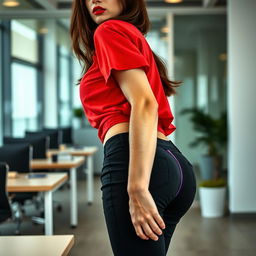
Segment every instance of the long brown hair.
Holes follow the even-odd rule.
[[[80,64],[83,63],[82,67],[82,76],[85,74],[92,64],[92,55],[95,49],[94,47],[93,36],[94,32],[98,25],[98,24],[93,21],[86,6],[85,0],[74,0],[72,6],[72,11],[70,31],[72,46],[75,54],[78,59]],[[125,21],[130,23],[137,27],[141,32],[144,36],[147,33],[151,25],[148,16],[146,8],[145,0],[119,0],[121,3],[123,11],[116,17],[107,19],[107,20],[116,19]],[[170,96],[177,93],[174,87],[180,86],[182,82],[180,81],[172,81],[168,79],[167,70],[164,61],[152,51],[153,55],[156,62],[163,86],[165,93],[165,95]],[[81,78],[78,81],[77,85],[80,84]]]

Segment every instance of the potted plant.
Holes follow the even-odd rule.
[[[83,108],[79,107],[75,108],[73,110],[74,121],[73,123],[75,128],[81,128],[83,126],[83,122],[84,112]]]
[[[221,177],[222,163],[222,158],[221,151],[226,149],[227,139],[227,113],[223,111],[219,118],[215,119],[201,109],[195,108],[190,109],[185,109],[181,111],[181,114],[189,113],[192,114],[191,119],[190,119],[194,125],[194,129],[201,134],[189,145],[192,147],[198,146],[200,144],[204,144],[207,148],[207,154],[201,155],[200,168],[201,176],[202,180],[199,184],[199,193],[201,209],[201,213],[203,217],[219,217],[224,215],[224,211],[226,190],[227,183],[226,179]]]
[[[188,146],[195,147],[200,144],[204,144],[207,148],[207,153],[202,155],[199,163],[200,167],[201,178],[204,180],[215,179],[220,178],[220,173],[222,166],[222,158],[221,151],[226,149],[227,139],[227,112],[222,112],[219,118],[215,119],[210,115],[205,113],[202,109],[194,108],[186,108],[181,111],[181,114],[191,114],[191,120],[193,124],[196,131],[201,134],[193,141]]]

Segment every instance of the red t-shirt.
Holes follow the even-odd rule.
[[[128,22],[119,20],[109,20],[100,24],[96,29],[94,33],[94,39],[95,51],[93,55],[93,63],[83,77],[80,84],[80,97],[84,110],[86,116],[91,126],[98,129],[98,136],[103,144],[105,135],[109,128],[118,123],[129,121],[131,108],[130,104],[122,92],[118,84],[111,74],[111,69],[122,70],[141,68],[145,71],[153,92],[158,103],[158,130],[166,135],[171,134],[176,128],[172,123],[174,118],[171,111],[170,106],[164,91],[152,51],[143,34],[132,24]]]

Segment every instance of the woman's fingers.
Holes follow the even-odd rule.
[[[138,236],[143,239],[146,240],[150,239],[144,234],[144,233],[140,225],[135,225],[135,228],[137,236]]]
[[[157,209],[156,205],[152,197],[152,196],[148,190],[136,193],[129,194],[130,198],[129,203],[129,209],[132,221],[137,234],[140,238],[145,239],[150,238],[156,241],[158,240],[158,235],[162,234],[161,228],[163,229],[165,228],[165,224]]]
[[[146,222],[142,224],[142,227],[147,236],[156,241],[158,240],[158,236],[156,235],[155,234],[152,230],[148,224],[148,222],[147,224]]]
[[[154,218],[159,226],[163,229],[165,229],[165,224],[162,218],[158,212],[155,212],[153,215]]]
[[[151,228],[156,234],[161,235],[162,233],[162,231],[159,227],[156,222],[153,218],[153,215],[148,221],[149,224]]]
[[[160,228],[158,226],[153,218],[154,217],[148,217],[143,219],[142,218],[139,222],[138,220],[133,223],[135,228],[136,234],[141,238],[145,240],[149,240],[147,239],[150,238],[156,241],[158,240],[158,238],[157,234],[161,236],[162,232]]]

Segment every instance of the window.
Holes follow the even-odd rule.
[[[62,126],[67,126],[71,125],[71,119],[72,115],[71,108],[71,99],[72,101],[71,92],[71,59],[68,51],[65,46],[59,46],[58,49],[58,81],[58,89],[59,87],[58,99],[59,105],[58,103],[59,109],[59,125]]]
[[[11,92],[12,100],[12,132],[13,136],[18,137],[22,137],[25,130],[36,130],[37,128],[37,72],[36,68],[13,62],[11,67],[12,79],[12,94]]]
[[[25,130],[34,130],[38,129],[38,123],[39,115],[38,109],[40,105],[40,101],[38,98],[38,90],[39,54],[39,42],[37,32],[37,22],[34,20],[12,20],[11,23],[11,85],[11,110],[12,136],[20,137],[24,136]]]

